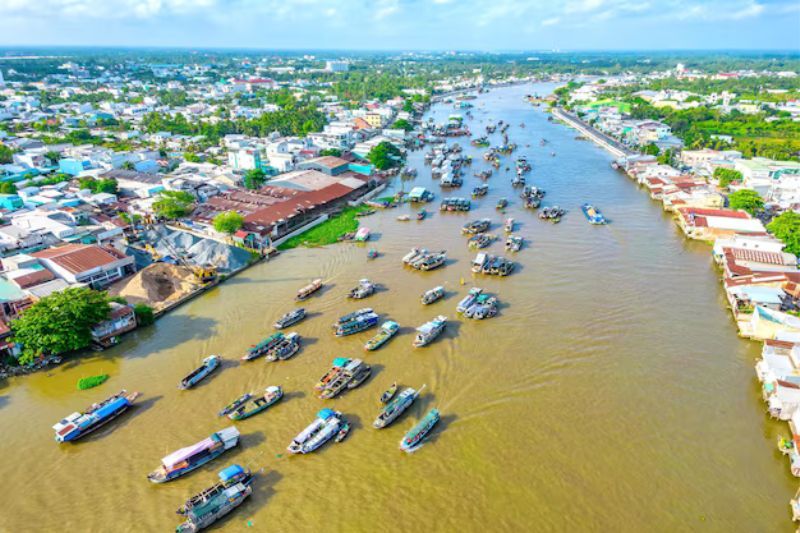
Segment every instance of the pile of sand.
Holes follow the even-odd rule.
[[[159,255],[163,257],[171,257],[180,253],[186,261],[194,265],[203,266],[212,266],[223,272],[229,272],[238,270],[247,265],[251,259],[248,251],[213,240],[199,237],[183,231],[170,231],[161,228],[148,231],[145,235],[145,239],[152,244]]]
[[[191,271],[185,267],[162,263],[154,263],[143,269],[132,277],[113,284],[108,291],[112,296],[122,296],[130,303],[144,303],[158,310],[181,298],[197,289],[197,283]]]

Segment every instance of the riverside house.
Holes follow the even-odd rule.
[[[713,241],[721,237],[732,237],[737,234],[752,235],[766,235],[766,230],[760,220],[754,219],[747,213],[743,211],[724,209],[708,209],[687,207],[677,209],[677,222],[687,237],[700,240]]]

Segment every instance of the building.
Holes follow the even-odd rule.
[[[709,241],[713,241],[719,238],[730,238],[737,234],[760,235],[766,235],[766,230],[760,220],[751,218],[747,212],[727,209],[709,209],[686,207],[677,209],[677,221],[679,226],[689,238]]]
[[[329,72],[345,72],[349,70],[349,63],[342,61],[326,61],[325,70]]]
[[[135,273],[136,269],[133,256],[127,256],[113,248],[95,245],[75,244],[68,244],[35,252],[29,255],[38,259],[49,270],[58,277],[70,283],[84,283],[95,288],[102,288],[128,275]]]
[[[137,323],[134,311],[132,307],[115,302],[110,302],[111,310],[107,319],[95,325],[91,329],[92,341],[101,347],[106,348],[117,343],[119,336],[136,328]]]
[[[228,152],[228,164],[235,170],[244,170],[263,169],[263,164],[261,155],[259,150],[252,148],[242,148],[244,149],[234,150]]]

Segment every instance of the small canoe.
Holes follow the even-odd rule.
[[[427,214],[425,210],[423,209],[417,212],[416,219],[420,221],[425,219]]]
[[[341,426],[334,440],[335,443],[340,443],[346,438],[350,431],[351,427],[349,422],[345,421]]]
[[[383,404],[387,404],[395,395],[398,389],[398,385],[396,381],[387,390],[383,392],[380,398],[380,402]]]

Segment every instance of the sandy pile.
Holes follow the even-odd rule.
[[[153,263],[132,277],[113,284],[108,291],[113,296],[122,296],[130,303],[144,303],[158,310],[194,291],[197,287],[196,281],[190,270],[182,266],[178,266],[165,263]]]

